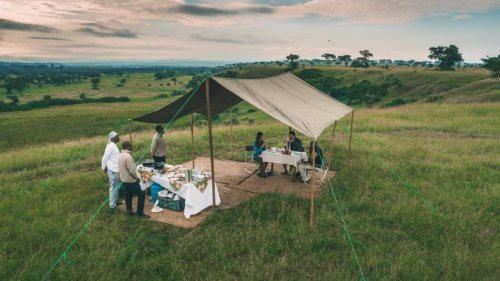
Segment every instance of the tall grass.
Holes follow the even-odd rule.
[[[359,110],[356,114],[352,161],[347,165],[348,120],[342,120],[338,126],[332,166],[338,172],[332,183],[338,197],[364,272],[368,280],[496,280],[499,275],[499,217],[500,180],[498,150],[500,110],[498,104],[471,104],[467,105],[413,105],[393,109]],[[216,209],[201,226],[192,230],[179,229],[172,226],[128,217],[120,212],[112,212],[105,207],[90,227],[50,276],[50,280],[360,280],[360,276],[331,195],[325,187],[315,206],[315,229],[308,229],[309,200],[275,194],[263,194],[235,208],[226,210]],[[99,168],[100,160],[106,141],[105,137],[85,137],[52,144],[29,145],[5,150],[0,157],[0,280],[39,280],[107,196],[107,177]],[[216,158],[242,160],[244,145],[251,143],[257,130],[264,131],[268,146],[279,146],[284,141],[288,127],[271,120],[252,125],[241,124],[231,129],[221,126],[214,128]],[[181,163],[191,158],[190,134],[188,130],[167,131],[170,163]],[[375,155],[417,189],[438,211],[435,215],[392,172],[380,165]],[[134,134],[135,157],[146,151],[152,136],[151,131],[140,131]],[[208,155],[206,127],[196,127],[196,156]],[[329,149],[330,128],[320,137],[320,143],[326,153]],[[64,126],[72,124],[68,117]],[[126,126],[119,133],[126,135]]]

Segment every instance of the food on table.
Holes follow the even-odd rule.
[[[143,183],[147,183],[154,174],[154,172],[142,170],[139,170],[139,172],[141,176],[141,178]]]

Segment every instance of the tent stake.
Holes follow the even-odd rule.
[[[312,165],[311,177],[311,181],[310,202],[310,228],[312,229],[314,225],[314,192],[316,182],[315,181],[315,167],[316,147],[316,142],[314,139],[311,144],[312,144],[312,157],[311,155],[312,160],[311,167]]]
[[[353,125],[354,113],[354,109],[351,114],[351,122],[350,129],[349,144],[348,159],[348,163],[350,163],[351,153],[351,143],[352,139]]]
[[[129,126],[128,130],[130,143],[132,144],[132,133],[131,126],[132,120],[130,119],[128,119]]]
[[[192,149],[192,169],[195,169],[195,157],[194,140],[194,120],[193,113],[191,113],[191,131]]]
[[[210,100],[209,85],[209,81],[210,77],[205,80],[205,85],[207,112],[208,126],[209,138],[210,160],[211,164],[212,186],[212,207],[216,208],[215,197],[215,179],[214,166],[213,145],[212,133],[211,114]]]
[[[337,122],[338,121],[335,121],[334,126],[332,132],[331,140],[331,144],[329,153],[330,159],[328,165],[328,167],[332,168],[333,156],[333,149],[335,138],[335,133]]]

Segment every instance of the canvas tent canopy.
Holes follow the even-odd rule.
[[[232,107],[244,100],[255,107],[316,141],[323,130],[330,125],[349,113],[354,113],[352,108],[336,100],[320,91],[289,72],[271,77],[258,79],[236,79],[216,77],[210,77],[190,94],[185,95],[172,103],[153,112],[133,119],[142,122],[162,124],[171,122],[175,119],[193,113],[207,115],[212,179],[212,197],[213,207],[215,207],[215,176],[211,118],[211,114],[219,114]],[[314,169],[312,169],[310,224],[311,228],[313,224],[314,202]],[[194,169],[194,151],[193,118],[191,123],[192,145],[193,167]],[[349,139],[349,152],[351,143],[353,115],[351,115],[351,135]],[[311,156],[314,162],[315,154],[314,148]],[[129,133],[132,140],[131,131],[129,122]]]
[[[332,98],[289,72],[271,77],[259,79],[236,79],[216,77],[209,77],[208,89],[210,97],[210,110],[212,114],[219,114],[244,100],[267,114],[311,138],[316,140],[324,129],[344,116],[352,112],[352,108]],[[207,88],[202,86],[196,89],[192,95],[186,95],[168,105],[148,114],[138,117],[132,120],[143,122],[161,124],[192,113],[197,113],[207,115],[206,96]]]

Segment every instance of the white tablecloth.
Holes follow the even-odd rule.
[[[276,163],[285,164],[295,166],[299,163],[303,161],[307,161],[308,160],[307,155],[305,152],[300,152],[294,151],[293,150],[291,155],[282,154],[281,152],[272,152],[267,150],[262,152],[261,156],[263,160],[263,162]]]
[[[152,179],[145,184],[141,180],[140,184],[142,189],[144,190],[148,188],[154,182],[160,185],[167,190],[176,194],[185,199],[184,215],[188,220],[192,214],[194,215],[200,212],[210,206],[212,206],[212,184],[211,180],[209,180],[206,187],[203,192],[196,188],[193,183],[185,183],[177,190],[171,186],[170,182],[167,175],[163,175],[155,173],[151,178]],[[216,205],[220,205],[221,201],[217,186],[215,183],[215,201]]]

